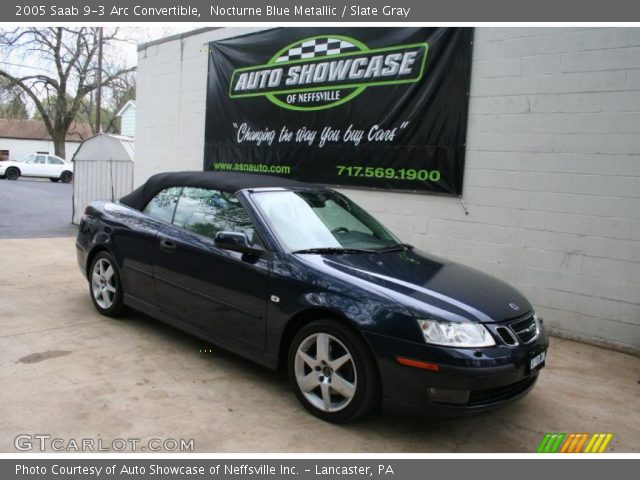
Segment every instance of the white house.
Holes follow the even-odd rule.
[[[54,144],[43,122],[38,120],[28,120],[0,119],[0,152],[3,160],[19,160],[30,154],[36,153],[55,154]],[[66,159],[71,159],[82,141],[92,135],[90,127],[84,124],[73,124],[67,135],[66,148]]]
[[[120,117],[121,121],[121,128],[120,134],[126,136],[135,137],[135,129],[136,107],[135,101],[129,100],[119,111],[116,116]]]

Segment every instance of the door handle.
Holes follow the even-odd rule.
[[[160,248],[166,253],[172,253],[176,250],[177,246],[176,243],[168,239],[164,238],[160,240]]]

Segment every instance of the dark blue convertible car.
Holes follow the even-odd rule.
[[[509,285],[479,271],[424,253],[402,242],[351,200],[333,190],[270,176],[211,172],[183,172],[158,174],[118,202],[93,202],[84,212],[77,240],[78,265],[89,280],[90,296],[99,313],[115,317],[130,307],[271,368],[286,367],[298,399],[312,414],[334,423],[362,416],[380,404],[400,410],[444,415],[482,412],[523,396],[533,388],[545,360],[548,341],[544,326],[525,297]]]

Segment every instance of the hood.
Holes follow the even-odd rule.
[[[330,274],[339,274],[343,278],[349,278],[363,288],[374,289],[403,304],[417,316],[424,316],[428,315],[432,318],[454,321],[476,321],[484,323],[499,322],[523,316],[532,310],[532,306],[520,292],[505,282],[475,269],[441,259],[413,249],[413,250],[373,254],[325,255],[298,255],[299,258]]]

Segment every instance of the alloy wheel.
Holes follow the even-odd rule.
[[[106,258],[100,258],[94,265],[91,279],[92,285],[92,293],[97,304],[103,309],[109,309],[114,303],[116,295],[116,278],[114,268]]]
[[[347,407],[354,397],[357,387],[357,376],[356,367],[352,355],[344,344],[335,337],[329,334],[320,332],[309,335],[300,344],[295,355],[294,368],[297,384],[307,401],[320,410],[326,412],[337,412]]]

